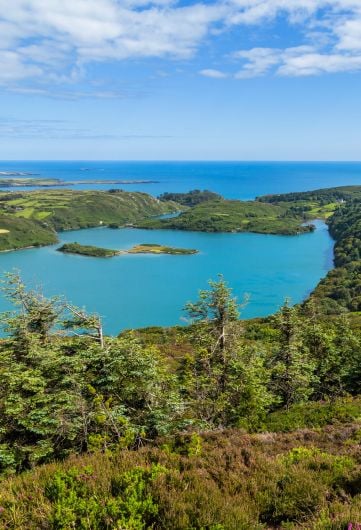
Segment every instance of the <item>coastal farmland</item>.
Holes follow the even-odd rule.
[[[172,212],[180,208],[176,203],[162,202],[145,193],[114,191],[76,191],[63,189],[61,190],[49,190],[9,193],[0,193],[0,227],[7,232],[2,233],[0,240],[0,250],[6,250],[51,244],[57,241],[56,231],[104,226],[110,225],[119,227],[134,223],[145,218]]]

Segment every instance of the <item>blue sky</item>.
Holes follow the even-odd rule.
[[[361,0],[91,0],[12,0],[0,0],[0,158],[4,159],[247,160],[361,160]]]

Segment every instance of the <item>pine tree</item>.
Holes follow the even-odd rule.
[[[319,313],[318,308],[312,299],[305,304],[304,312],[303,341],[309,352],[310,357],[313,359],[316,369],[317,379],[313,396],[314,399],[325,399],[329,398],[333,399],[346,393],[348,389],[348,383],[352,369],[353,360],[357,351],[358,342],[356,337],[351,329],[347,315],[343,314],[335,318],[325,320],[322,314]]]
[[[266,388],[267,379],[264,372],[262,359],[242,344],[241,337],[242,333],[239,319],[239,306],[222,276],[216,281],[210,281],[210,290],[200,291],[200,299],[196,302],[187,304],[185,308],[193,323],[191,327],[191,338],[194,348],[193,353],[184,358],[178,373],[185,401],[189,407],[189,414],[203,425],[212,426],[238,425],[247,423],[254,426],[260,419],[272,399]]]
[[[296,307],[291,307],[287,300],[280,310],[273,318],[273,322],[278,334],[278,342],[271,356],[270,365],[272,375],[271,382],[271,389],[280,402],[284,407],[289,408],[292,404],[305,401],[312,393],[315,380],[315,366],[303,341],[303,324],[300,314],[300,310]]]

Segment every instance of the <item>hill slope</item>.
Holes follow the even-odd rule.
[[[254,201],[244,201],[219,199],[200,203],[183,213],[178,217],[167,219],[154,219],[142,221],[136,225],[142,228],[162,229],[171,229],[212,232],[250,232],[272,234],[294,235],[312,230],[310,225],[304,226],[304,220],[300,215],[288,212],[287,206],[270,204]]]
[[[0,193],[0,230],[0,250],[7,250],[36,245],[44,245],[54,243],[57,239],[54,231],[92,227],[104,225],[124,226],[148,217],[159,215],[173,211],[180,207],[171,202],[162,202],[146,193],[114,191],[105,192],[101,191],[75,191],[74,190],[47,190],[16,193]]]

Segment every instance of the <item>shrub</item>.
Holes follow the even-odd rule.
[[[264,429],[273,432],[288,432],[304,428],[317,428],[330,424],[350,422],[361,418],[361,398],[351,399],[344,398],[330,402],[322,403],[318,402],[294,405],[288,411],[282,410],[276,411],[268,415],[265,421]]]
[[[111,490],[107,496],[98,497],[94,482],[96,478],[90,468],[79,469],[73,468],[65,472],[58,471],[46,486],[45,491],[46,496],[53,506],[53,510],[50,519],[53,530],[67,530],[72,527],[80,530],[112,528],[120,528],[126,530],[142,530],[149,527],[153,521],[158,509],[149,491],[149,486],[163,470],[158,466],[153,466],[149,469],[136,467],[131,470],[119,474],[112,479]]]

